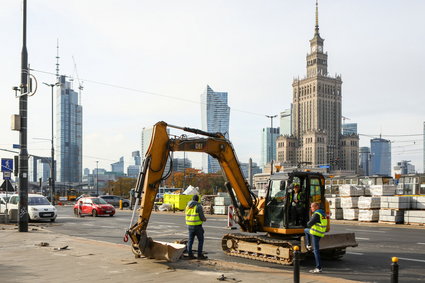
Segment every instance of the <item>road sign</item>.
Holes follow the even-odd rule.
[[[330,165],[319,165],[319,168],[330,168]]]
[[[20,145],[18,144],[13,144],[13,148],[16,149],[20,149]]]
[[[3,180],[10,180],[11,178],[11,172],[8,171],[4,171],[3,174]]]
[[[4,172],[13,172],[13,159],[9,159],[3,158],[1,160],[1,171]]]

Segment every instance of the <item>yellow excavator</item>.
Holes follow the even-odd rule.
[[[147,236],[146,232],[156,196],[160,183],[167,178],[170,172],[165,172],[167,161],[171,152],[180,151],[206,153],[217,159],[227,180],[225,185],[231,198],[237,222],[244,233],[232,233],[224,235],[222,239],[222,250],[228,255],[287,265],[292,265],[294,256],[294,246],[299,246],[302,255],[308,254],[304,242],[304,229],[310,213],[309,208],[311,202],[319,202],[326,212],[330,216],[329,205],[325,198],[325,177],[320,173],[296,171],[276,173],[271,175],[267,189],[267,195],[263,198],[258,198],[251,190],[242,173],[239,162],[231,142],[220,133],[211,133],[196,129],[171,125],[164,122],[159,122],[153,126],[152,138],[140,173],[136,185],[136,202],[129,228],[126,232],[125,241],[130,237],[132,250],[136,257],[146,257],[174,261],[181,257],[185,246],[171,243],[158,242]],[[328,233],[321,241],[320,249],[323,256],[330,258],[339,258],[343,256],[347,247],[353,247],[357,246],[354,233]],[[293,210],[292,205],[294,186],[298,186],[301,191],[299,200],[302,205],[302,210]],[[190,138],[185,135],[171,138],[166,131],[168,127],[178,129],[198,135]],[[140,211],[136,222],[135,219],[137,211]],[[140,209],[136,206],[140,202]]]

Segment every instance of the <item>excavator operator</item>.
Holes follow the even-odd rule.
[[[306,222],[305,217],[306,212],[305,209],[306,205],[305,204],[305,192],[301,190],[300,185],[295,183],[292,194],[290,195],[291,199],[290,198],[291,206],[291,221],[293,225],[298,226],[300,225],[305,226]]]

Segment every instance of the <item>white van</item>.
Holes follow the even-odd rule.
[[[41,220],[45,219],[54,222],[57,216],[57,211],[55,207],[48,201],[46,197],[38,194],[28,194],[28,208],[29,220]],[[18,211],[19,198],[19,194],[15,194],[10,197],[8,204],[9,217],[12,217],[12,209]],[[14,214],[17,215],[17,213]]]

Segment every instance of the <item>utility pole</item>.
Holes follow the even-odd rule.
[[[273,173],[273,140],[274,136],[273,129],[273,119],[277,117],[277,115],[265,115],[266,117],[271,119],[271,123],[270,134],[271,138],[270,149],[270,160],[271,172],[271,176]]]
[[[52,205],[55,205],[55,170],[54,149],[54,87],[59,85],[59,83],[51,84],[50,84],[43,82],[44,85],[51,87],[51,118],[52,116],[51,123],[51,164],[50,168],[51,184],[51,199]]]
[[[27,4],[27,0],[23,0],[23,38],[21,56],[21,87],[20,85],[21,94],[19,97],[19,111],[21,126],[20,124],[19,137],[20,150],[19,157],[19,194],[18,217],[18,232],[28,232],[28,162],[27,139],[27,124],[28,80],[28,54],[26,44]]]

